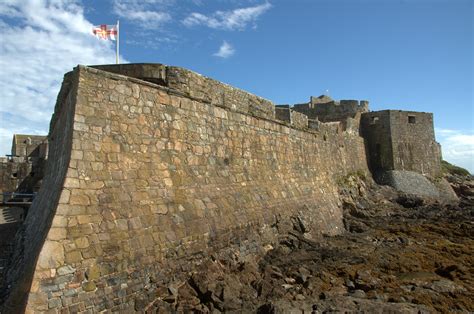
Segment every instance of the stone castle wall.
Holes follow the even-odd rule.
[[[161,85],[80,66],[64,81],[50,132],[50,154],[43,186],[28,215],[23,232],[17,244],[26,256],[17,254],[10,268],[18,270],[9,274],[9,280],[17,288],[7,293],[9,309],[18,308],[27,297],[27,310],[40,311],[67,309],[71,312],[86,310],[100,311],[105,309],[128,311],[137,309],[137,299],[156,288],[156,282],[149,279],[164,278],[163,274],[178,260],[211,253],[232,243],[243,243],[250,238],[262,244],[274,241],[277,230],[297,214],[307,221],[308,236],[340,233],[343,228],[336,181],[339,177],[355,171],[367,172],[364,140],[357,135],[330,128],[323,133],[307,129],[307,122],[297,115],[296,123],[291,126],[275,119],[273,103],[223,84],[216,84],[201,76],[174,68],[164,69],[167,79],[152,78]],[[183,87],[175,89],[161,86],[166,84]],[[241,246],[244,254],[247,246]]]

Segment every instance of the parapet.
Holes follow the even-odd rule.
[[[293,108],[296,111],[303,113],[308,116],[309,119],[317,119],[322,122],[337,122],[335,121],[344,122],[348,118],[354,118],[359,113],[369,112],[369,102],[365,100],[357,101],[359,100],[343,100],[337,101],[325,95],[318,96],[320,97],[311,96],[309,103],[295,104]]]
[[[122,64],[120,65],[100,65],[91,67],[101,70],[136,78],[167,87],[182,94],[190,98],[233,110],[249,114],[260,118],[275,119],[275,105],[270,101],[226,84],[180,67],[168,66],[161,64]]]
[[[309,127],[308,122],[308,118],[306,115],[296,111],[292,110],[289,105],[279,105],[275,107],[275,113],[276,119],[286,122],[297,128],[302,128],[304,129]]]
[[[152,64],[144,63],[141,64],[99,65],[90,67],[100,70],[142,80],[165,87],[178,94],[192,99],[253,116],[274,121],[280,121],[293,127],[301,129],[319,129],[308,125],[308,119],[317,120],[321,122],[340,122],[344,124],[343,129],[347,129],[346,122],[349,118],[354,119],[357,113],[368,111],[368,101],[347,100],[335,101],[328,96],[311,97],[310,102],[293,106],[283,105],[276,106],[270,101],[242,90],[183,68],[161,64]]]

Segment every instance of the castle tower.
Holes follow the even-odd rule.
[[[441,153],[440,146],[435,140],[432,113],[394,110],[385,110],[381,111],[371,112],[362,114],[361,123],[361,132],[367,143],[369,164],[373,172],[378,172],[392,170],[403,170],[416,172],[433,177],[439,176],[440,170]]]

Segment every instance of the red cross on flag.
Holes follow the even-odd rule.
[[[92,32],[97,38],[105,40],[110,40],[108,39],[115,41],[116,45],[116,63],[119,64],[119,31],[119,22],[118,20],[116,25],[107,25],[103,24],[98,26],[93,26],[92,31]]]
[[[95,36],[100,39],[106,40],[110,39],[111,40],[117,40],[118,33],[118,29],[117,25],[108,25],[102,24],[104,25],[94,26],[92,30],[92,31]]]

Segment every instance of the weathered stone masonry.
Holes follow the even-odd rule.
[[[297,213],[308,220],[309,234],[336,234],[342,230],[342,216],[335,182],[338,177],[354,171],[367,171],[364,142],[360,135],[329,127],[324,133],[308,129],[301,119],[293,125],[275,119],[274,107],[271,102],[179,68],[160,68],[168,76],[155,82],[166,86],[82,66],[66,75],[50,129],[50,152],[43,187],[31,208],[23,229],[17,236],[17,250],[7,280],[14,288],[6,293],[5,309],[19,309],[26,304],[26,310],[34,312],[68,310],[74,312],[89,310],[137,310],[135,300],[157,287],[150,278],[161,278],[178,260],[210,253],[231,243],[243,243],[248,239],[268,243],[275,239],[276,228]]]

